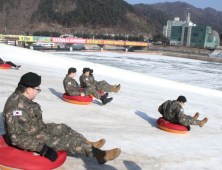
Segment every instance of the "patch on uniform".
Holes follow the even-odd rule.
[[[68,82],[68,85],[71,85],[71,82]]]
[[[88,80],[88,78],[85,79]]]
[[[22,111],[20,110],[17,110],[13,111],[13,116],[22,116]]]
[[[183,109],[180,110],[183,111]]]

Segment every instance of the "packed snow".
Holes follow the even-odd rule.
[[[6,101],[9,96],[15,89],[22,75],[28,72],[34,72],[42,76],[41,93],[34,99],[42,106],[43,114],[43,118],[46,123],[54,122],[67,124],[73,129],[82,134],[90,141],[96,141],[102,138],[106,139],[106,144],[101,148],[104,150],[120,147],[122,151],[118,158],[103,165],[98,164],[95,158],[87,158],[82,156],[69,153],[66,162],[59,168],[62,170],[70,170],[74,169],[83,170],[140,170],[144,170],[195,169],[212,169],[217,170],[221,169],[222,163],[222,132],[222,113],[221,115],[222,92],[217,90],[209,89],[170,80],[159,78],[145,74],[138,73],[113,67],[56,55],[0,44],[0,50],[1,58],[6,61],[11,61],[22,66],[19,71],[14,69],[6,70],[0,69],[0,135],[5,133],[1,115]],[[77,105],[65,102],[61,97],[64,92],[62,83],[69,67],[77,67],[77,75],[75,78],[79,83],[79,76],[81,75],[83,67],[89,67],[94,69],[94,75],[96,80],[105,80],[111,84],[121,84],[121,90],[117,93],[109,93],[109,96],[113,97],[113,101],[104,106],[96,99],[89,105]],[[156,122],[160,115],[157,110],[159,105],[168,100],[176,99],[180,95],[185,95],[188,101],[184,107],[185,113],[192,116],[198,111],[200,114],[199,120],[208,117],[208,123],[201,128],[198,126],[191,126],[191,131],[185,134],[176,134],[167,132],[158,128]],[[188,71],[180,73],[182,77],[192,77],[193,73]],[[192,71],[198,63],[194,60],[188,60],[193,65],[189,67]],[[174,62],[180,63],[180,59],[173,58]],[[82,55],[88,55],[91,53],[78,52]],[[112,56],[112,52],[106,55]],[[144,55],[134,54],[140,57]],[[167,75],[168,68],[165,72]]]

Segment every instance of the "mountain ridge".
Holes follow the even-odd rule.
[[[36,31],[52,31],[59,32],[63,34],[67,33],[74,34],[78,33],[82,34],[86,33],[91,34],[126,34],[134,36],[145,35],[143,36],[151,37],[158,32],[163,32],[163,26],[167,24],[167,20],[172,20],[176,17],[180,17],[180,20],[185,20],[188,7],[191,14],[191,21],[199,26],[203,25],[210,26],[220,34],[222,31],[222,11],[217,11],[214,9],[209,7],[204,9],[197,8],[187,3],[178,1],[176,2],[170,2],[151,4],[139,4],[131,5],[123,0],[43,0],[21,0],[15,1],[11,0],[3,1],[5,0],[0,0],[0,34],[24,34],[27,32],[32,33]]]

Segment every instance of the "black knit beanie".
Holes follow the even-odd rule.
[[[187,100],[185,96],[179,96],[177,99],[177,101],[185,103],[186,101],[187,103]]]
[[[41,76],[37,75],[38,74],[31,72],[29,72],[25,74],[21,77],[19,84],[20,85],[22,85],[26,87],[38,87],[41,83]]]

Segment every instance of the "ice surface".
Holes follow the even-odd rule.
[[[221,115],[222,92],[215,90],[204,88],[142,74],[99,64],[74,59],[26,49],[0,44],[0,50],[1,58],[7,61],[11,61],[22,65],[21,70],[0,70],[0,117],[6,100],[16,87],[22,75],[30,71],[34,72],[42,76],[41,93],[34,99],[42,106],[43,114],[43,118],[46,123],[52,122],[59,123],[64,123],[85,136],[88,140],[95,141],[105,137],[107,143],[101,148],[105,150],[117,147],[121,148],[122,152],[118,158],[103,165],[99,165],[95,158],[87,158],[74,154],[70,154],[61,169],[71,170],[75,169],[82,170],[86,169],[90,170],[94,169],[99,170],[142,170],[197,169],[213,169],[217,170],[221,169],[222,163],[222,146],[222,113]],[[76,81],[82,73],[82,67],[89,67],[94,69],[94,75],[97,80],[105,80],[112,84],[121,84],[121,90],[117,93],[111,93],[108,95],[114,98],[112,102],[104,106],[101,105],[101,102],[95,99],[92,104],[86,106],[70,104],[62,100],[61,96],[64,92],[62,81],[66,74],[69,67],[77,67],[77,72]],[[208,123],[201,128],[197,126],[192,126],[191,131],[185,134],[177,134],[169,133],[159,129],[156,124],[156,121],[160,116],[157,110],[159,105],[163,102],[169,99],[175,99],[180,95],[185,95],[189,101],[184,105],[185,113],[193,116],[197,111],[200,112],[200,120],[207,116],[209,119]],[[178,65],[184,65],[185,59],[173,58],[171,62],[175,62]],[[193,72],[181,72],[180,75],[188,78],[193,76]],[[189,60],[190,65],[202,64],[204,62],[193,60]],[[0,135],[4,133],[2,118],[0,118]],[[91,55],[101,55],[101,60],[106,60],[106,54],[94,53]],[[158,58],[158,60],[165,60],[165,56],[150,56],[149,58]],[[84,57],[85,53],[77,52]],[[164,69],[164,61],[160,66]],[[121,56],[129,57],[126,53]],[[221,71],[215,68],[215,72]],[[166,67],[170,66],[166,62]],[[111,52],[108,57],[112,56]]]
[[[102,52],[104,53],[87,52],[83,53],[84,52],[53,52],[53,54],[59,55],[71,58],[79,59],[93,62],[124,69],[153,76],[185,83],[218,90],[222,90],[221,84],[222,78],[220,75],[222,74],[222,65],[221,63],[201,61],[196,60],[179,58],[156,55],[138,54],[131,54],[111,53]]]

